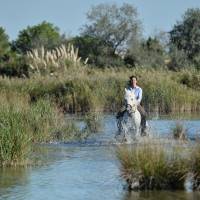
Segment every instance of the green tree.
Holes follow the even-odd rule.
[[[175,46],[173,46],[171,45],[169,53],[169,57],[170,57],[168,65],[167,63],[168,69],[175,71],[178,71],[184,68],[187,68],[193,66],[193,64],[188,58],[184,50],[180,50]]]
[[[26,52],[31,50],[32,49],[38,48],[42,46],[44,46],[45,49],[51,49],[61,44],[64,39],[64,36],[61,36],[59,32],[59,29],[52,24],[44,21],[43,23],[31,27],[29,26],[25,29],[21,31],[20,32],[17,39],[13,43],[12,45],[14,50],[16,50],[21,53],[26,53]]]
[[[11,50],[11,47],[9,42],[9,38],[5,31],[1,26],[0,28],[0,75],[3,76],[16,76],[21,77],[28,76],[27,66],[26,65],[23,57],[17,54]]]
[[[184,14],[181,21],[178,21],[170,32],[170,42],[171,46],[175,46],[179,51],[183,51],[183,52],[187,57],[187,59],[195,64],[200,66],[200,9],[198,8],[191,8],[193,9],[188,9]]]
[[[77,36],[68,41],[68,42],[73,44],[73,45],[79,49],[79,56],[84,60],[88,58],[88,63],[94,65],[101,67],[108,66],[115,66],[122,65],[122,60],[119,55],[113,54],[113,49],[112,44],[105,43],[102,39],[87,35],[84,36]]]
[[[148,52],[157,53],[161,55],[163,55],[164,51],[162,46],[158,39],[155,37],[156,38],[149,37],[145,43],[143,43],[143,48],[147,50]]]
[[[134,67],[135,66],[141,66],[159,68],[164,66],[165,54],[165,49],[163,45],[159,39],[155,36],[154,38],[150,37],[147,40],[143,39],[139,42],[131,44],[128,52],[125,57],[125,62],[126,64]]]
[[[87,18],[89,22],[90,23],[85,25],[82,31],[82,35],[88,35],[101,40],[106,44],[109,46],[111,45],[113,50],[113,54],[125,52],[127,46],[127,42],[134,36],[132,35],[136,35],[140,29],[140,23],[138,19],[137,18],[137,11],[132,5],[125,3],[120,7],[119,7],[115,4],[111,4],[103,3],[105,4],[100,4],[91,8],[91,9],[87,14]]]
[[[87,35],[83,36],[77,36],[73,38],[68,42],[71,43],[75,46],[75,47],[79,49],[79,56],[84,60],[88,58],[89,65],[90,64],[96,64],[97,58],[97,57],[103,53],[102,48],[103,45],[101,40],[98,38],[97,38]]]
[[[9,51],[10,49],[9,38],[7,34],[6,34],[4,29],[1,27],[0,28],[0,59],[5,59],[3,58],[7,56],[6,55]]]

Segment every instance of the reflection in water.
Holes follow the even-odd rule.
[[[109,142],[114,140],[114,136],[117,130],[116,122],[114,116],[105,116],[104,121],[105,127],[103,132],[91,136],[86,143],[43,145],[35,146],[32,160],[36,165],[30,168],[17,168],[11,169],[9,168],[0,170],[0,200],[42,200],[46,199],[51,200],[59,199],[76,200],[139,200],[147,199],[154,200],[169,200],[173,199],[192,200],[200,199],[200,193],[196,192],[173,191],[129,192],[123,189],[125,183],[120,177],[119,164],[115,156],[115,146],[110,144]],[[150,126],[160,134],[164,135],[168,133],[175,121],[163,119],[161,120],[149,120]],[[191,135],[193,131],[200,129],[200,124],[198,120],[193,120],[191,121],[186,121],[186,127],[188,127]]]
[[[14,191],[16,187],[23,187],[28,184],[28,173],[27,169],[23,168],[3,168],[1,169],[0,170],[0,199],[11,199],[9,198],[13,196],[13,191]]]
[[[170,120],[199,120],[200,118],[200,113],[186,112],[184,113],[179,113],[163,114],[149,113],[149,115],[148,115],[150,119],[157,120],[167,120],[165,119]]]
[[[10,187],[17,184],[22,185],[28,184],[27,183],[27,170],[23,168],[4,168],[0,170],[0,189],[2,189]]]
[[[31,158],[32,162],[34,165],[35,166],[42,166],[49,165],[65,158],[70,158],[76,151],[80,151],[79,150],[78,148],[67,148],[63,145],[59,144],[59,145],[54,144],[50,145],[46,145],[42,144],[44,145],[35,145],[33,148],[33,154]]]
[[[198,192],[189,192],[189,193],[182,191],[147,191],[135,192],[131,191],[133,192],[127,192],[123,200],[142,200],[146,199],[151,200],[196,200],[200,199],[200,193]]]

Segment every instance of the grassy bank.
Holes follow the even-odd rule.
[[[136,74],[139,78],[138,83],[143,89],[143,103],[147,111],[156,111],[164,113],[177,112],[194,112],[200,110],[200,94],[198,89],[192,88],[182,83],[183,76],[183,72],[171,72],[166,70],[140,69],[115,69],[95,70],[85,66],[69,69],[67,73],[56,76],[44,76],[46,77],[39,76],[29,79],[0,79],[0,90],[3,88],[9,91],[16,91],[30,96],[31,101],[34,101],[40,98],[45,98],[50,99],[67,112],[73,113],[78,112],[84,112],[97,110],[106,111],[117,111],[121,105],[123,101],[124,88],[127,84],[128,77],[133,74]]]

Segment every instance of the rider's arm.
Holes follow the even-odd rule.
[[[140,104],[142,99],[142,89],[140,87],[138,93],[137,100],[139,105]]]

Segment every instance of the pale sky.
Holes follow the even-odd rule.
[[[100,3],[117,3],[118,5],[122,5],[122,3],[129,3],[136,7],[138,12],[138,17],[142,22],[145,36],[151,35],[160,30],[165,31],[169,31],[173,26],[177,20],[181,20],[181,17],[188,8],[200,7],[200,0],[118,0],[114,1],[104,0],[0,0],[0,26],[4,28],[9,36],[10,40],[16,39],[17,36],[20,30],[25,29],[28,25],[32,26],[42,22],[44,20],[52,23],[59,28],[61,33],[72,36],[80,34],[80,28],[87,22],[86,17],[87,12],[91,7]]]

